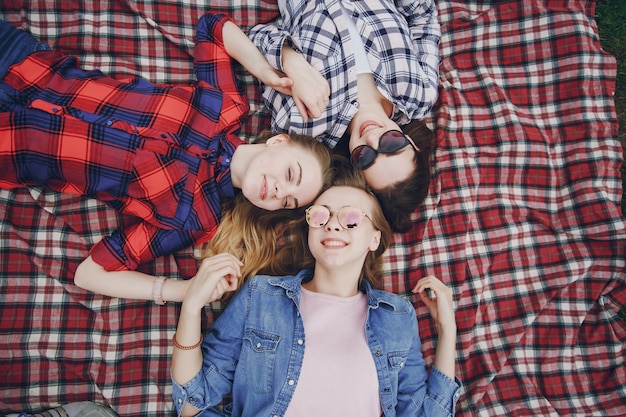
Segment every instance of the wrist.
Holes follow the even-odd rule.
[[[155,304],[160,305],[165,305],[166,303],[163,298],[163,287],[166,280],[165,276],[158,276],[154,281],[152,291],[152,297]]]

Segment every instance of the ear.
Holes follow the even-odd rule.
[[[382,235],[380,231],[378,230],[377,230],[372,238],[369,248],[372,252],[377,250],[380,244],[381,235]]]
[[[290,139],[288,135],[280,133],[266,140],[266,145],[269,146],[277,144],[285,143],[289,142]]]

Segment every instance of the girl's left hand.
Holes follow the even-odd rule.
[[[283,94],[288,95],[292,95],[293,80],[283,73],[273,68],[268,64],[257,74],[257,77],[261,82],[270,87]]]
[[[429,276],[420,279],[411,292],[417,293],[429,310],[431,315],[437,324],[440,331],[444,328],[452,327],[456,328],[456,324],[454,312],[452,293],[451,289],[434,276]],[[429,297],[427,289],[430,289],[433,298]]]

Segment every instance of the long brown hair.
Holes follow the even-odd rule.
[[[434,147],[434,135],[424,122],[418,120],[414,120],[402,127],[402,131],[414,141],[420,152],[415,152],[416,171],[407,178],[381,190],[372,190],[378,198],[384,213],[393,230],[397,232],[407,231],[411,226],[410,214],[427,198],[431,176],[431,164]]]

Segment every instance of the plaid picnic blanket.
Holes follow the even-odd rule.
[[[385,288],[411,299],[416,307],[426,361],[432,363],[437,331],[424,306],[409,293],[417,279],[434,273],[453,288],[458,320],[457,371],[464,389],[457,407],[457,416],[621,415],[626,413],[625,321],[616,314],[626,303],[626,223],[620,210],[622,150],[618,141],[613,99],[616,61],[601,48],[594,19],[594,2],[563,0],[486,1],[444,0],[437,2],[442,26],[440,100],[428,120],[438,140],[431,192],[423,207],[414,213],[414,226],[408,233],[396,235],[385,259]],[[173,415],[169,363],[179,306],[107,298],[87,293],[73,285],[73,273],[92,245],[127,219],[97,201],[36,188],[0,192],[0,413],[41,410],[69,402],[89,400],[109,405],[121,416]],[[195,21],[207,11],[228,13],[245,28],[277,18],[275,1],[175,1],[88,0],[63,2],[6,0],[0,3],[0,16],[29,31],[58,50],[78,56],[85,68],[98,68],[113,76],[139,76],[161,83],[189,83],[193,78],[191,58]],[[192,277],[197,266],[192,247],[142,267],[145,272],[179,278]],[[249,139],[268,123],[253,79],[241,72],[254,111],[242,132]],[[210,325],[214,314],[207,308],[206,325]]]

